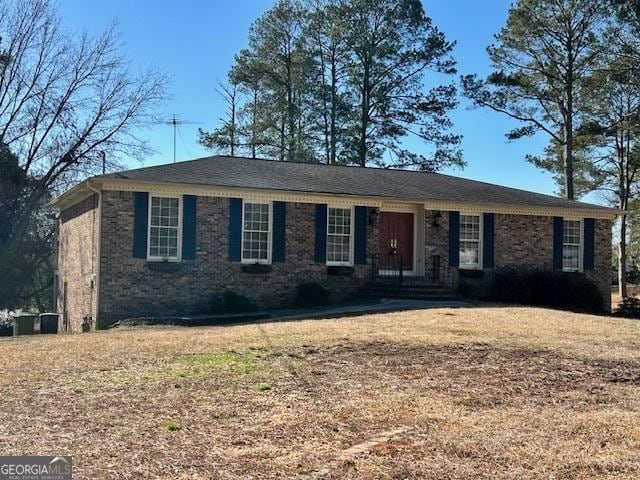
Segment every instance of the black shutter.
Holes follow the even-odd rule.
[[[367,208],[363,206],[355,206],[355,228],[354,263],[357,264],[366,264],[367,262],[366,256],[367,230]]]
[[[584,218],[584,251],[583,266],[584,270],[594,270],[594,249],[595,227],[595,220],[592,218]]]
[[[196,255],[196,227],[197,205],[197,196],[191,195],[183,195],[183,227],[182,250],[182,259],[195,259]]]
[[[459,267],[459,212],[455,211],[449,211],[449,265],[452,267]]]
[[[272,262],[285,262],[285,247],[286,243],[285,238],[286,214],[286,203],[284,202],[275,201],[273,204],[273,231]]]
[[[323,204],[316,204],[315,221],[315,253],[314,258],[316,263],[326,263],[326,248],[327,226],[327,205]]]
[[[563,233],[564,221],[562,217],[553,217],[553,270],[562,270],[563,260]]]
[[[494,215],[493,213],[484,213],[483,218],[483,268],[493,268],[495,263],[494,256],[494,240],[495,236]]]
[[[146,192],[134,192],[134,217],[133,240],[133,256],[136,258],[147,258],[148,217],[149,199],[149,194]]]
[[[241,261],[242,227],[242,199],[236,198],[231,198],[229,201],[229,232],[228,236],[229,244],[229,260],[234,261]]]

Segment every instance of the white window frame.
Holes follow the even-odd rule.
[[[479,239],[477,240],[478,246],[478,264],[467,264],[459,263],[459,269],[466,270],[483,270],[483,219],[484,215],[482,213],[468,212],[460,212],[459,217],[458,248],[459,252],[458,254],[460,259],[460,244],[464,241],[474,241],[472,240],[464,240],[461,238],[462,226],[461,216],[474,216],[479,218]]]
[[[149,193],[147,231],[147,261],[157,261],[180,262],[182,253],[183,220],[183,199],[181,195],[177,195],[156,193]],[[151,250],[151,232],[152,210],[153,198],[174,198],[178,200],[178,221],[177,252],[177,256],[171,257],[152,256],[150,252]]]
[[[355,219],[355,210],[354,206],[336,205],[327,205],[326,225],[325,256],[327,266],[354,266],[354,246],[355,242],[354,238],[355,232],[354,233]],[[349,261],[347,262],[329,261],[329,227],[330,209],[350,210],[350,223],[349,246]]]
[[[584,245],[584,228],[583,219],[579,218],[574,218],[568,217],[563,219],[562,244],[562,270],[565,272],[583,272]],[[569,244],[564,242],[564,225],[566,221],[574,222],[578,222],[579,226],[579,238],[580,240],[578,246],[578,267],[577,269],[565,267],[564,262],[564,245],[577,245],[573,243]]]
[[[241,236],[241,264],[272,264],[272,246],[273,224],[273,202],[269,201],[247,200],[243,199],[241,219],[242,223]],[[268,205],[268,216],[267,249],[267,259],[256,259],[244,258],[244,251],[245,215],[245,209],[247,204],[253,204]]]

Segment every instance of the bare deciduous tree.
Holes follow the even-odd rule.
[[[164,77],[152,70],[134,75],[125,59],[118,52],[118,40],[113,27],[95,39],[86,34],[75,35],[65,30],[55,10],[47,0],[26,0],[7,2],[0,0],[0,143],[6,144],[18,158],[26,173],[39,179],[41,189],[53,188],[78,175],[90,173],[101,163],[100,152],[106,150],[113,162],[123,155],[137,157],[147,152],[147,145],[135,135],[136,128],[143,126],[151,119],[152,110],[163,97]]]
[[[27,252],[21,247],[35,238],[49,239],[41,221],[45,202],[56,192],[66,188],[70,183],[99,170],[102,165],[102,153],[106,152],[111,167],[117,165],[120,158],[139,158],[149,151],[148,145],[136,135],[137,130],[151,121],[153,111],[163,98],[165,78],[155,70],[133,74],[128,63],[119,53],[119,41],[113,27],[94,39],[87,34],[75,34],[65,29],[54,6],[48,0],[0,0],[0,149],[13,167],[0,169],[2,225],[0,229],[0,278],[13,282],[24,281],[25,285],[16,286],[15,292],[41,291],[42,279],[38,280],[40,259],[50,262],[52,242],[46,241]],[[1,298],[5,303],[29,301],[22,297]],[[34,269],[24,272],[27,265],[34,265]]]

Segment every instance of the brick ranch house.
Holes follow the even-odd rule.
[[[494,268],[521,267],[582,272],[597,283],[606,301],[610,302],[611,228],[615,209],[434,173],[296,163],[217,156],[90,177],[51,202],[59,213],[56,296],[64,331],[81,331],[83,321],[98,329],[127,317],[185,314],[204,311],[215,295],[228,289],[248,297],[264,308],[289,304],[300,282],[318,282],[327,288],[334,299],[355,293],[385,275],[398,279],[400,270],[408,283],[455,288],[460,277],[486,278]]]

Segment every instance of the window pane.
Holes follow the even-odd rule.
[[[480,219],[479,215],[460,215],[460,240],[480,240]]]
[[[459,253],[460,253],[460,260],[459,258],[460,265],[471,266],[479,266],[479,242],[461,241]]]
[[[247,260],[264,261],[268,260],[268,243],[269,221],[269,204],[244,203],[242,250],[242,259]]]
[[[151,196],[151,211],[149,237],[149,254],[152,257],[165,258],[178,258],[179,212],[179,198],[159,197]]]
[[[459,237],[460,241],[459,252],[459,265],[465,267],[480,267],[480,225],[481,227],[480,215],[460,215],[460,226]]]
[[[575,270],[579,269],[579,252],[580,248],[576,245],[563,245],[563,269],[571,270]]]
[[[581,221],[577,220],[564,220],[563,225],[563,269],[568,270],[580,270],[580,252],[582,237]]]
[[[564,220],[563,237],[563,243],[568,244],[580,244],[581,237],[580,232],[581,234],[581,221],[570,221]]]
[[[327,242],[327,262],[350,263],[351,249],[351,208],[328,208],[328,215]]]

